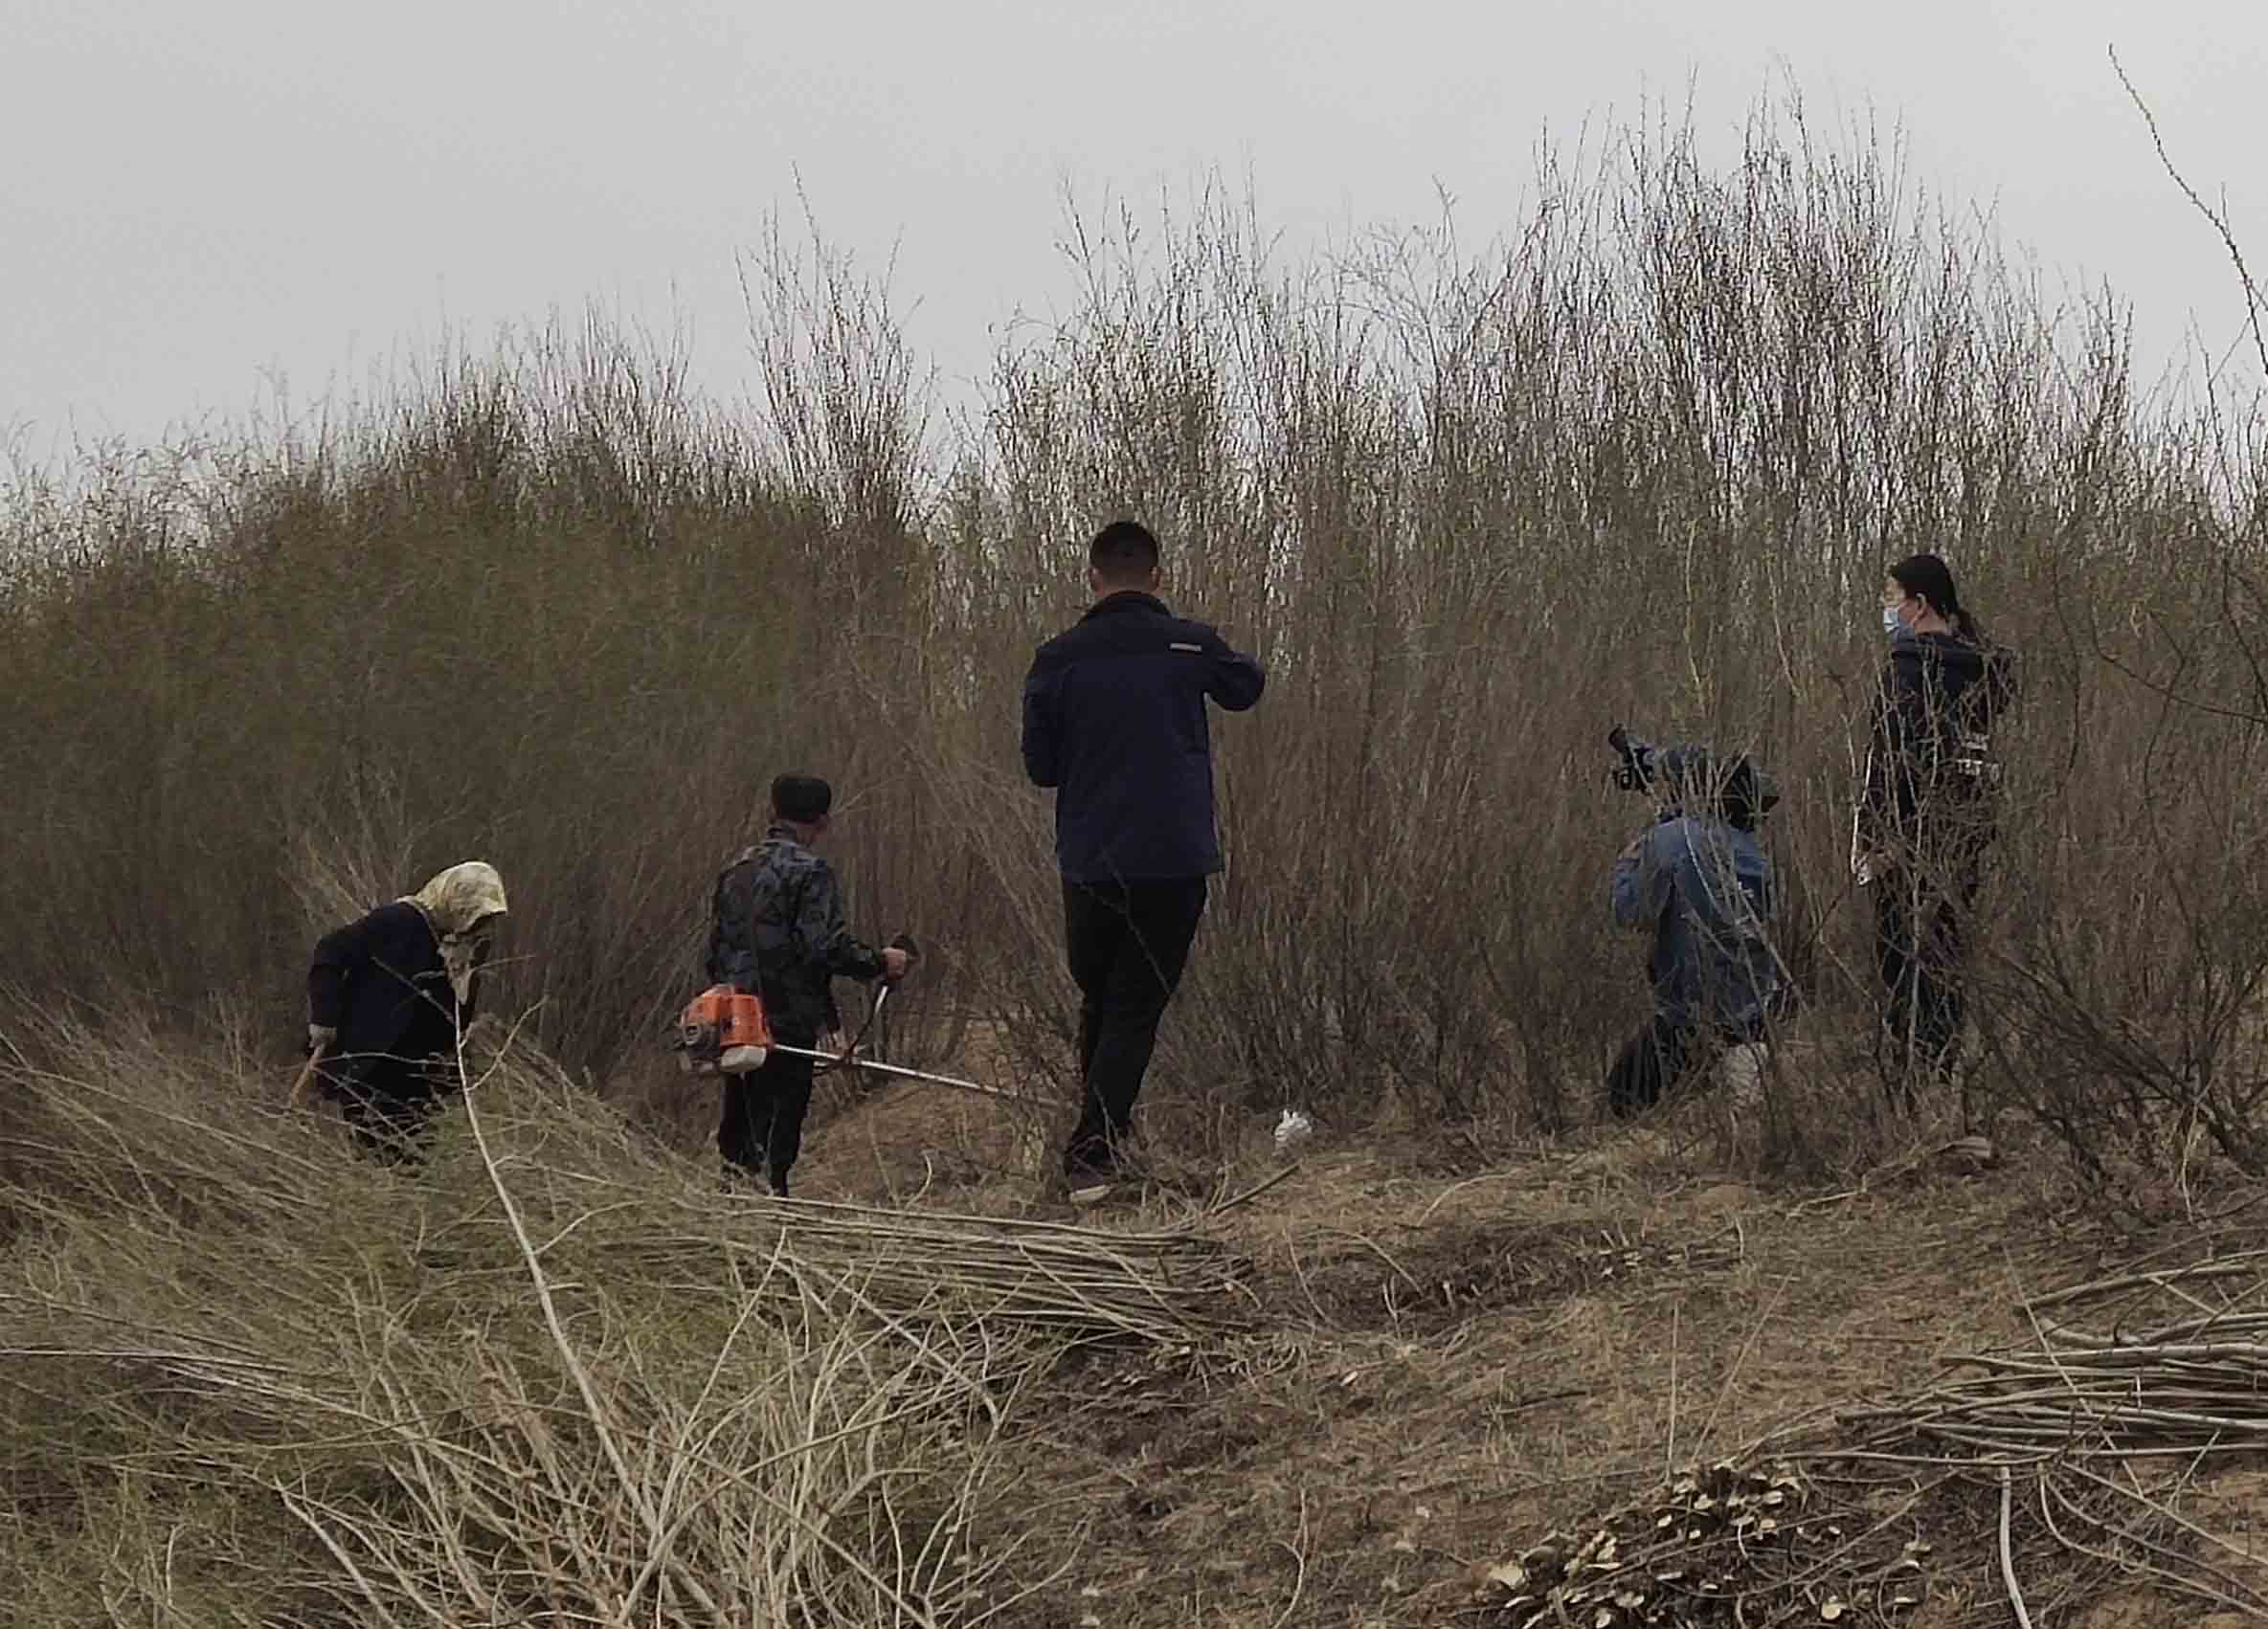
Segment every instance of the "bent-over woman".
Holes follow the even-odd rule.
[[[391,1160],[415,1156],[438,1102],[457,1086],[456,1057],[461,1038],[476,1015],[481,978],[496,920],[508,909],[499,872],[483,861],[467,861],[439,872],[416,892],[379,907],[324,936],[315,948],[308,976],[309,1048],[316,1076],[365,1149]]]

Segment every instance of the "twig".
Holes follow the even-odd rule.
[[[1704,1422],[1695,1451],[1696,1457],[1712,1436],[1717,1419],[1781,1297],[1785,1293],[1791,1279],[1783,1275],[1776,1287],[1772,1299],[1766,1304],[1726,1376],[1724,1383]]]
[[[1273,1629],[1281,1629],[1292,1619],[1298,1609],[1303,1596],[1308,1569],[1307,1554],[1309,1532],[1308,1502],[1306,1492],[1300,1492],[1298,1528],[1295,1543],[1290,1546],[1278,1545],[1291,1551],[1297,1568],[1291,1597],[1283,1612],[1276,1619]]]
[[[2134,1274],[2080,1284],[2032,1298],[2032,1305],[2039,1309],[2136,1289],[2164,1287],[2182,1281],[2260,1276],[2268,1260],[2268,1251],[2254,1251],[2217,1261],[2204,1262],[2182,1268]]]
[[[1516,1414],[1552,1402],[1591,1396],[1592,1387],[1576,1387],[1517,1397],[1507,1402],[1495,1405],[1489,1411],[1492,1416],[1500,1417]]]
[[[483,1167],[499,1200],[530,1278],[550,1337],[581,1397],[601,1449],[660,1554],[666,1554],[668,1539],[663,1524],[647,1498],[643,1484],[634,1478],[609,1425],[609,1419],[587,1371],[577,1355],[559,1316],[549,1281],[518,1208],[505,1185],[481,1122],[460,1033],[455,1059],[467,1119]],[[699,1581],[672,1564],[667,1573],[712,1618],[722,1617],[722,1611]],[[626,1615],[633,1604],[625,1600],[622,1608]]]
[[[2015,1575],[2011,1551],[2012,1481],[2009,1468],[2004,1464],[1998,1473],[2001,1495],[1999,1522],[1999,1555],[2002,1577],[2010,1603],[2021,1629],[2032,1629],[2032,1624]]]
[[[2268,334],[2264,334],[2261,320],[2263,299],[2249,271],[2245,258],[2225,215],[2206,203],[2172,162],[2151,109],[2129,78],[2118,56],[2115,46],[2108,51],[2117,76],[2147,125],[2156,151],[2168,175],[2199,212],[2213,226],[2230,255],[2247,303],[2248,327],[2264,373],[2268,377]]]
[[[1206,1214],[1210,1216],[1216,1216],[1250,1202],[1288,1179],[1301,1169],[1302,1162],[1294,1162],[1243,1192],[1213,1205]]]
[[[1673,1474],[1675,1464],[1675,1454],[1679,1372],[1679,1340],[1681,1305],[1673,1305],[1670,1375],[1669,1380],[1669,1420],[1665,1457],[1665,1474]]]

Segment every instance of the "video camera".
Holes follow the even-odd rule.
[[[1650,790],[1657,775],[1657,748],[1650,743],[1631,737],[1624,726],[1618,723],[1607,735],[1608,748],[1619,756],[1620,763],[1612,772],[1613,785],[1624,792],[1646,792]]]
[[[1619,724],[1608,732],[1607,745],[1619,760],[1610,776],[1617,789],[1636,792],[1667,792],[1667,802],[1677,806],[1692,798],[1746,830],[1776,806],[1780,796],[1774,782],[1743,750],[1723,758],[1705,747],[1692,746],[1663,747],[1633,737]]]

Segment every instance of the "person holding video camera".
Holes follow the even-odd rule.
[[[1759,820],[1778,800],[1770,780],[1744,753],[1720,758],[1702,747],[1657,749],[1628,740],[1618,728],[1612,740],[1625,758],[1622,785],[1658,790],[1663,801],[1655,821],[1621,853],[1613,869],[1613,919],[1624,928],[1651,934],[1652,1016],[1626,1042],[1606,1077],[1606,1105],[1617,1118],[1639,1114],[1712,1068],[1726,1049],[1764,1038],[1767,1023],[1779,1015],[1787,991],[1767,930],[1778,905],[1772,865],[1755,832]]]

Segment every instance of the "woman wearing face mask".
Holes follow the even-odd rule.
[[[1998,766],[1989,755],[1989,731],[2016,694],[2012,656],[1994,646],[1960,601],[1953,575],[1941,557],[1922,552],[1892,566],[1884,586],[1882,615],[1891,652],[1872,719],[1872,739],[1854,827],[1854,871],[1874,894],[1878,967],[1886,996],[1884,1023],[1901,1100],[1911,1108],[1917,1071],[1942,1073],[1951,1063],[1964,1019],[1963,959],[1965,926],[1981,882],[1983,859],[1994,837]]]
[[[467,861],[436,874],[419,891],[375,909],[325,936],[315,948],[308,978],[310,1070],[302,1077],[302,1096],[311,1075],[343,1110],[360,1145],[387,1159],[414,1158],[438,1099],[455,1085],[455,1059],[461,1037],[476,1014],[481,973],[496,921],[507,911],[502,878],[485,862]]]

